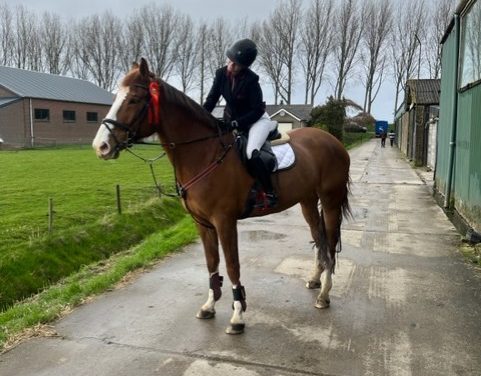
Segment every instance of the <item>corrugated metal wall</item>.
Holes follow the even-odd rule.
[[[454,172],[451,193],[451,198],[454,198],[454,207],[476,231],[481,232],[481,88],[479,84],[458,94],[457,112],[456,143],[454,158]],[[453,124],[454,87],[456,75],[455,27],[443,44],[440,108],[437,142],[437,156],[435,178],[436,190],[444,196],[448,177],[450,141]]]
[[[473,227],[481,226],[481,110],[481,85],[478,85],[458,95],[458,117],[454,185],[454,196],[456,209],[463,214]]]
[[[453,126],[452,122],[453,110],[453,95],[454,81],[456,76],[455,67],[455,34],[454,28],[443,45],[442,60],[441,90],[440,97],[440,109],[437,139],[438,148],[435,173],[435,178],[436,186],[439,192],[444,194],[445,190],[448,172],[450,142],[451,132]]]

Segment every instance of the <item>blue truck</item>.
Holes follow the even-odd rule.
[[[388,131],[388,121],[376,120],[375,125],[375,135],[376,137],[380,137],[381,134],[385,132],[387,133]]]

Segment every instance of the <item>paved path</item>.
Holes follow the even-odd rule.
[[[331,308],[319,311],[313,307],[317,291],[304,289],[304,281],[311,266],[312,252],[307,228],[297,207],[277,215],[242,221],[239,227],[242,273],[248,296],[247,327],[243,336],[229,336],[223,333],[231,314],[231,297],[228,289],[224,287],[224,297],[217,305],[217,315],[214,320],[202,321],[195,318],[195,313],[206,298],[207,278],[201,246],[197,243],[169,258],[128,286],[110,292],[79,308],[54,325],[61,338],[41,338],[28,341],[0,357],[0,376],[152,375],[173,376],[220,375],[236,376],[353,375],[481,375],[481,279],[455,250],[460,237],[431,197],[430,189],[394,148],[381,148],[376,139],[352,151],[352,206],[355,219],[343,224],[343,251],[340,255],[331,296]]]

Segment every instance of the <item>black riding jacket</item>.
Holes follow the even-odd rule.
[[[259,76],[249,69],[245,69],[233,78],[228,75],[227,66],[217,69],[212,87],[203,106],[207,111],[212,112],[221,96],[225,99],[226,105],[224,112],[224,120],[227,122],[236,120],[241,131],[247,133],[251,125],[261,118],[265,110],[265,102],[263,102],[263,96],[259,81]]]

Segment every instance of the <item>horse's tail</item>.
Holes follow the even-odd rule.
[[[329,244],[328,244],[323,211],[321,207],[319,229],[320,237],[320,243],[318,249],[318,262],[324,267],[329,267],[334,274],[336,261],[334,255],[329,252]],[[352,219],[353,217],[352,211],[349,202],[349,196],[351,193],[351,180],[349,175],[345,187],[345,192],[340,204],[341,208],[338,219],[337,236],[336,253],[340,253],[342,249],[341,234],[341,226],[343,218]]]
[[[341,204],[341,221],[339,222],[341,225],[342,218],[351,219],[353,218],[353,216],[349,201],[349,197],[351,194],[351,186],[352,182],[350,176],[347,177],[345,193]]]

